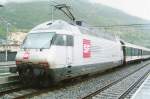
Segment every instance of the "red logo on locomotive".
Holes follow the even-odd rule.
[[[23,59],[28,59],[29,57],[29,52],[25,52],[23,55]]]
[[[83,58],[89,58],[91,55],[91,51],[90,50],[91,44],[90,40],[84,39],[83,40]]]

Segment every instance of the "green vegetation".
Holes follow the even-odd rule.
[[[5,37],[5,33],[6,33],[4,26],[0,25],[0,37]]]
[[[6,7],[0,8],[0,16],[4,18],[9,22],[12,24],[11,27],[11,31],[28,31],[35,26],[45,21],[51,20],[51,8],[49,4],[49,2],[43,1],[44,2],[40,2],[20,3],[11,3],[4,6]],[[92,4],[88,2],[86,1],[88,0],[79,0],[77,1],[73,0],[69,0],[71,1],[71,5],[73,9],[72,11],[75,16],[77,19],[78,20],[82,20],[91,25],[92,26],[101,26],[119,24],[128,24],[149,23],[150,21],[145,20],[126,14],[119,10],[113,9],[113,8],[98,4]],[[149,37],[150,39],[150,33],[149,35],[150,30],[145,30],[145,29],[145,27],[119,27],[120,28],[116,27],[112,28],[109,28],[105,29],[105,32],[112,32],[118,35],[125,40],[132,43],[145,46],[150,47],[150,42]],[[62,13],[62,12],[56,10],[54,14],[55,17],[53,18],[58,19],[62,19],[67,20],[67,19]],[[2,24],[4,25],[0,24],[0,37],[3,37],[4,39],[6,32],[6,25]],[[54,0],[57,2],[59,2],[59,0]],[[143,29],[144,29],[144,30],[140,30]]]

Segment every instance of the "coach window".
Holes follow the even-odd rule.
[[[130,48],[126,47],[126,56],[129,56],[129,49]]]
[[[66,35],[58,34],[56,34],[52,42],[53,45],[57,45],[64,46],[66,45]]]
[[[141,52],[144,54],[142,55],[145,55],[145,51]]]
[[[131,51],[130,47],[127,47],[127,56],[131,56]]]
[[[139,49],[135,48],[135,53],[134,51],[136,57],[137,55],[138,57],[138,50]]]
[[[138,51],[138,56],[141,56],[141,52],[139,48]]]
[[[129,49],[130,48],[126,47],[126,56],[129,56]]]
[[[74,44],[73,36],[71,35],[67,35],[67,46],[73,46]]]

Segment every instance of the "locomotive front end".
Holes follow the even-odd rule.
[[[16,59],[17,71],[19,74],[20,79],[23,83],[27,84],[26,83],[30,84],[29,83],[33,84],[38,82],[39,84],[45,81],[48,83],[49,83],[50,76],[49,72],[50,66],[53,62],[52,56],[53,54],[51,50],[50,49],[51,44],[53,36],[56,34],[52,32],[46,32],[42,33],[29,33],[25,39],[21,47],[20,52],[19,50],[16,56]]]

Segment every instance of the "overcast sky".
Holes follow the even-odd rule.
[[[150,0],[89,0],[93,3],[99,3],[110,6],[114,8],[116,8],[122,10],[127,13],[132,15],[135,16],[141,17],[141,18],[150,20]],[[0,0],[0,4],[4,4],[5,3],[14,1],[17,2],[23,2],[36,1],[40,1],[38,0]],[[47,0],[39,0],[42,1],[49,1]]]
[[[39,1],[49,1],[47,0],[0,0],[0,4],[4,4],[10,2],[14,2],[21,3],[26,2]]]
[[[135,16],[141,17],[141,18],[150,20],[150,0],[91,0],[89,1],[99,3],[110,6],[114,8],[116,8],[122,10],[127,13]]]

